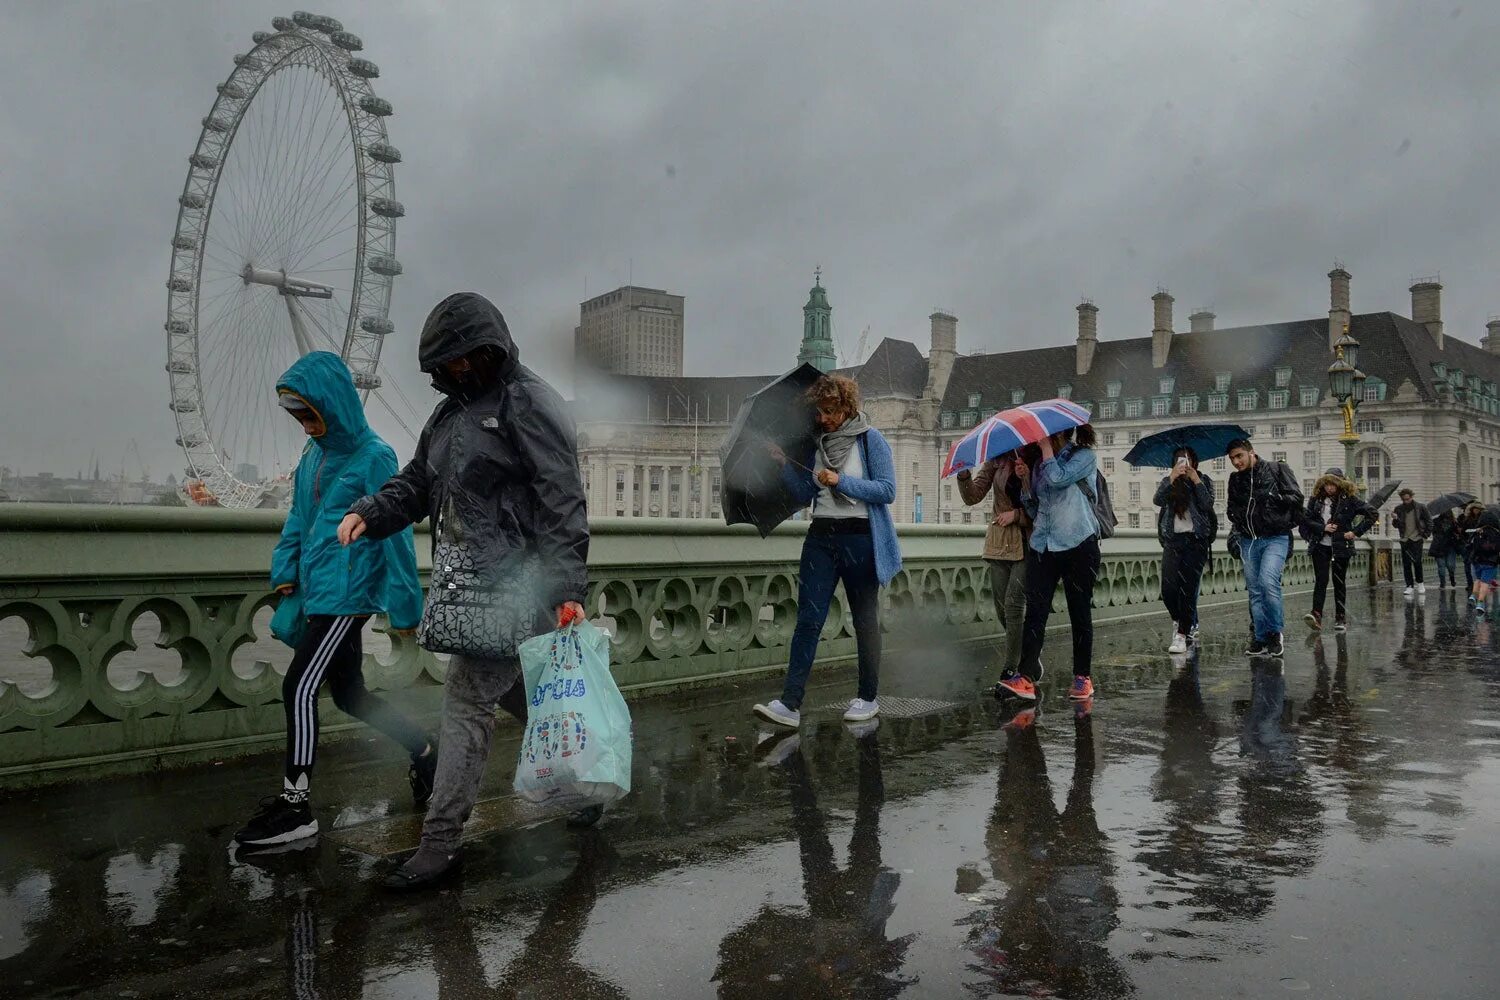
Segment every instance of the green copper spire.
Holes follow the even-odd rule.
[[[831,333],[831,307],[828,302],[825,289],[821,285],[821,267],[815,269],[815,285],[810,291],[808,302],[804,307],[804,332],[797,362],[810,364],[825,373],[836,368],[837,361]]]

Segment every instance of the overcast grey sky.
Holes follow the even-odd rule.
[[[330,5],[383,70],[376,91],[395,105],[390,137],[405,153],[396,184],[405,207],[387,360],[420,406],[431,397],[415,370],[415,335],[428,308],[449,290],[479,289],[501,305],[528,361],[566,389],[577,302],[633,278],[686,296],[689,373],[756,373],[792,362],[813,265],[822,263],[839,339],[850,353],[861,329],[927,344],[927,313],[939,306],[956,312],[963,351],[1071,341],[1080,294],[1098,302],[1102,339],[1146,334],[1157,284],[1175,293],[1179,330],[1194,305],[1213,306],[1222,326],[1323,315],[1333,258],[1352,270],[1355,311],[1409,310],[1409,279],[1441,271],[1447,333],[1475,341],[1499,305],[1500,229],[1494,217],[1500,105],[1493,72],[1500,5],[1374,2],[890,3],[429,3]],[[156,477],[181,469],[163,365],[168,240],[198,123],[250,36],[291,4],[181,1],[116,3],[10,2],[0,11],[0,466],[71,473],[96,452],[115,469],[134,438]],[[403,454],[412,443],[379,412],[374,422]]]

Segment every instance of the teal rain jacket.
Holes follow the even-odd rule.
[[[344,548],[337,539],[337,528],[353,502],[379,489],[398,469],[395,452],[369,427],[349,369],[337,355],[321,350],[304,355],[278,380],[277,391],[291,391],[323,418],[326,433],[310,440],[295,471],[292,506],[272,557],[272,586],[296,583],[306,615],[365,615],[386,612],[393,628],[415,628],[423,608],[411,527],[378,541],[363,538]]]

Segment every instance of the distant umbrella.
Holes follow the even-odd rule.
[[[744,400],[719,452],[723,469],[724,515],[727,524],[749,523],[757,527],[763,537],[805,505],[793,497],[782,479],[782,466],[769,454],[773,446],[780,449],[796,465],[813,453],[815,444],[814,411],[805,394],[823,373],[811,365],[805,364],[774,380]]]
[[[951,447],[942,471],[943,478],[967,469],[973,469],[993,459],[1031,443],[1037,442],[1056,433],[1088,423],[1090,418],[1089,411],[1066,399],[1053,399],[1025,404],[997,413],[987,418]]]
[[[1441,495],[1428,503],[1426,506],[1429,513],[1432,517],[1438,517],[1454,509],[1465,507],[1477,500],[1474,495],[1464,492],[1454,492]]]
[[[1226,456],[1231,441],[1250,438],[1250,433],[1240,425],[1205,423],[1176,426],[1141,438],[1125,456],[1125,462],[1134,467],[1171,468],[1175,451],[1190,447],[1201,462]]]
[[[1378,511],[1390,498],[1400,486],[1401,480],[1397,479],[1385,484],[1374,492],[1370,497],[1368,503],[1371,508]]]

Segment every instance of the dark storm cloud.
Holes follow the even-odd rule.
[[[1071,339],[1078,295],[1096,299],[1104,339],[1149,331],[1151,294],[1160,283],[1176,294],[1179,330],[1192,306],[1212,305],[1225,325],[1315,316],[1327,309],[1326,271],[1337,257],[1353,271],[1356,310],[1407,309],[1410,278],[1442,271],[1448,333],[1474,340],[1499,303],[1492,167],[1500,152],[1489,46],[1500,20],[1492,5],[1177,4],[946,4],[942,5],[706,4],[363,4],[328,10],[360,35],[383,72],[376,89],[396,106],[391,138],[407,154],[396,181],[408,213],[397,238],[405,273],[397,282],[386,359],[421,408],[431,397],[413,368],[414,334],[431,303],[455,288],[483,290],[503,306],[528,360],[565,386],[578,300],[628,279],[687,295],[689,371],[739,373],[775,368],[793,359],[812,265],[823,264],[840,341],[851,352],[861,328],[926,343],[926,314],[937,305],[957,313],[965,351]],[[108,469],[135,438],[155,473],[179,467],[162,363],[167,247],[188,151],[230,59],[287,4],[188,3],[10,4],[0,19],[0,324],[0,465],[71,471],[97,449]],[[378,409],[373,419],[403,451],[410,443]]]

